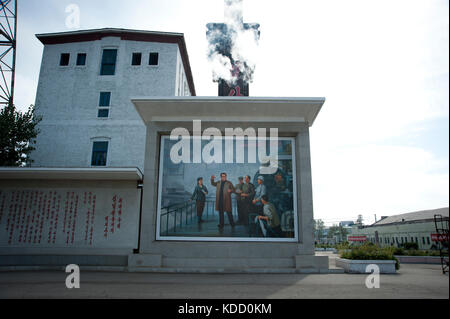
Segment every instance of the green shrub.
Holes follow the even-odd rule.
[[[394,255],[395,248],[391,247],[381,248],[371,243],[366,243],[362,245],[357,247],[352,247],[348,249],[341,251],[341,257],[346,259],[359,260],[396,260],[396,269],[398,270],[400,267],[400,263]]]
[[[410,249],[406,250],[402,248],[395,248],[394,246],[393,250],[393,254],[395,255],[404,256],[440,256],[439,251],[432,250],[428,250]]]
[[[403,248],[401,248],[393,247],[393,254],[396,255],[405,255],[405,252]]]
[[[347,242],[344,242],[340,244],[336,245],[336,249],[340,250],[349,249],[351,247],[350,243],[346,241]]]
[[[407,256],[440,256],[439,251],[427,250],[408,250],[406,253]]]
[[[401,247],[407,250],[418,250],[419,248],[417,243],[413,242],[408,242],[401,244]]]

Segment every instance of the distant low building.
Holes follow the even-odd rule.
[[[319,239],[319,233],[317,229],[315,232],[316,243],[325,244],[336,244],[341,243],[346,241],[346,235],[350,235],[352,234],[353,226],[356,223],[353,221],[341,221],[338,225],[343,228],[345,231],[344,235],[336,234],[331,237],[328,236],[331,227],[327,227],[323,228],[322,233],[321,231],[322,235]],[[333,226],[336,227],[336,225]]]
[[[358,241],[367,241],[380,244],[382,246],[390,246],[401,247],[402,244],[409,243],[417,243],[419,249],[432,249],[436,247],[436,232],[434,220],[434,215],[441,215],[448,220],[449,216],[449,207],[426,210],[391,216],[384,216],[378,221],[371,225],[363,226],[354,225],[352,230],[351,239]]]
[[[339,226],[346,227],[350,227],[356,224],[355,223],[354,221],[341,221],[340,223],[339,221]]]

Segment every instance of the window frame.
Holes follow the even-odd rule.
[[[151,67],[158,67],[159,65],[159,52],[150,52],[149,55],[148,66]],[[154,64],[150,64],[151,62],[151,61],[152,54],[156,54],[157,59],[156,62],[158,63]]]
[[[95,138],[91,139],[91,148],[90,157],[89,161],[90,167],[108,167],[109,159],[109,154],[111,142],[110,144],[110,138],[103,137],[103,138],[97,137],[99,138]],[[105,161],[105,165],[93,165],[94,153],[94,147],[95,143],[107,143]]]
[[[133,52],[132,55],[131,62],[131,66],[135,67],[142,66],[142,52]],[[136,55],[139,55],[139,64],[134,64],[134,59]]]
[[[102,47],[102,52],[100,62],[100,68],[99,75],[102,76],[115,76],[117,71],[117,63],[119,51],[120,50],[116,47],[104,47],[103,49]],[[104,63],[104,59],[105,51],[114,51],[116,52],[114,66],[114,72],[111,74],[103,74],[104,70],[104,65],[114,65],[112,64],[108,64]]]
[[[108,107],[99,107],[97,111],[97,119],[109,119],[110,117],[110,108]],[[103,111],[108,111],[107,116],[100,116],[100,112]]]
[[[76,64],[74,64],[78,67],[86,67],[87,63],[87,53],[81,52],[82,53],[77,53],[77,54]],[[79,64],[79,60],[80,56],[83,56],[84,54],[84,64]]]
[[[108,91],[100,91],[99,96],[99,100],[97,110],[97,119],[106,119],[110,118],[111,110],[111,104],[112,96],[112,92]],[[102,103],[102,94],[106,94],[107,93],[109,94],[108,101],[108,105],[101,105]],[[105,117],[100,117],[99,115],[100,111],[104,111],[102,110],[106,110],[108,111],[108,115]]]
[[[60,56],[59,66],[62,67],[66,67],[70,66],[70,56],[71,54],[66,52],[65,53],[61,53]],[[63,60],[63,56],[67,56],[67,64],[62,64]]]
[[[111,106],[111,102],[112,92],[108,91],[100,91],[99,98],[98,107],[109,107]],[[108,101],[107,105],[101,105],[102,103],[102,94],[109,94]]]

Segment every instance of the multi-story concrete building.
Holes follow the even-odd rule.
[[[44,48],[36,99],[36,114],[42,116],[42,121],[39,125],[40,132],[37,138],[36,151],[32,153],[33,167],[138,167],[142,172],[144,164],[145,141],[146,127],[131,102],[131,97],[148,96],[195,96],[195,88],[183,34],[142,31],[109,28],[104,29],[45,34],[40,34],[36,37],[44,44]]]

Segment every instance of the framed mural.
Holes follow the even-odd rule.
[[[174,154],[179,155],[179,139],[171,139],[170,135],[161,136],[160,152],[156,240],[197,241],[247,241],[298,242],[297,200],[296,202],[295,138],[277,137],[277,158],[276,167],[269,172],[263,169],[266,164],[258,158],[251,160],[257,142],[245,138],[240,145],[231,137],[231,143],[221,143],[220,149],[226,161],[211,161],[201,156],[195,162],[196,150],[183,155],[186,161],[174,160]],[[207,140],[200,140],[203,153],[211,142]],[[193,137],[188,137],[189,148],[195,143]],[[267,142],[267,149],[274,142]]]

